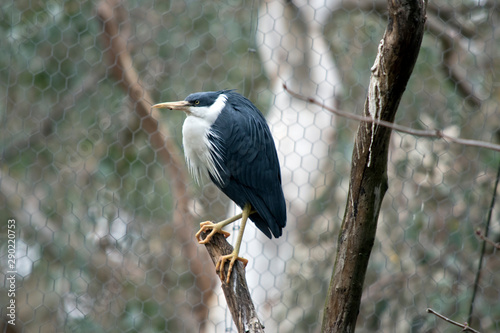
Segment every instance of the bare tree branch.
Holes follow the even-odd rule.
[[[443,315],[442,315],[430,308],[429,307],[426,311],[433,314],[449,323],[450,323],[456,326],[461,327],[463,332],[467,332],[480,333],[480,332],[472,328],[466,323],[462,324],[452,320]]]
[[[442,43],[442,50],[443,60],[441,65],[447,78],[451,80],[456,87],[459,94],[467,101],[477,108],[481,105],[482,101],[478,96],[473,85],[467,77],[467,70],[461,66],[459,58],[462,58],[463,48],[460,44],[465,43],[464,31],[461,29],[455,29],[445,24],[439,19],[434,18],[428,20],[427,24],[428,30],[434,34]],[[469,41],[466,45],[470,44],[470,40],[466,40]]]
[[[234,265],[229,284],[226,283],[225,279],[221,279],[221,287],[223,291],[234,322],[236,325],[239,333],[249,332],[254,333],[264,333],[264,327],[259,320],[246,282],[245,271],[242,262],[238,261]],[[216,233],[205,246],[215,266],[223,255],[227,255],[233,252],[233,248],[226,240],[222,234]],[[223,267],[225,272],[224,276],[227,276],[228,264]],[[201,233],[201,239],[205,239],[208,233]]]
[[[379,126],[380,121],[389,123],[393,121],[402,96],[416,61],[420,48],[424,31],[425,15],[424,2],[419,0],[388,0],[389,19],[385,34],[379,45],[378,53],[374,64],[364,111],[364,116],[375,120],[360,124],[353,152],[349,190],[343,222],[339,233],[337,254],[323,314],[322,332],[354,332],[360,305],[363,286],[369,259],[374,242],[380,208],[387,188],[387,165],[391,128]]]
[[[182,252],[195,278],[196,290],[199,294],[201,304],[208,304],[208,299],[212,297],[214,281],[205,273],[208,269],[209,261],[198,257],[197,244],[194,239],[193,218],[189,208],[190,196],[187,190],[187,175],[183,164],[179,157],[181,154],[174,141],[166,138],[171,137],[167,127],[158,122],[159,116],[157,109],[151,109],[151,96],[144,88],[134,67],[133,62],[127,47],[127,40],[121,31],[121,27],[128,27],[126,19],[127,15],[119,0],[103,0],[98,4],[97,13],[104,27],[103,40],[111,69],[116,81],[120,83],[122,87],[134,103],[135,109],[140,118],[140,126],[148,135],[152,146],[156,152],[163,160],[164,164],[168,171],[172,185],[173,196],[176,200],[173,221],[176,227],[176,235],[183,245]],[[201,326],[208,316],[208,308],[200,305],[194,312]]]
[[[404,133],[410,134],[415,136],[435,138],[445,140],[449,142],[473,147],[484,148],[500,152],[500,145],[483,141],[466,139],[455,137],[445,134],[443,130],[440,129],[424,130],[415,129],[376,118],[355,114],[339,110],[328,106],[311,97],[304,96],[298,93],[293,91],[285,85],[283,85],[284,88],[288,93],[296,98],[315,104],[337,115],[345,118],[382,126]]]
[[[479,258],[479,260],[474,281],[474,285],[469,308],[469,313],[467,319],[469,323],[472,323],[475,300],[477,292],[479,288],[479,282],[481,278],[481,274],[483,262],[486,251],[486,244],[489,240],[495,247],[496,245],[487,238],[489,233],[492,215],[493,210],[496,202],[497,195],[497,191],[500,179],[500,166],[499,164],[495,181],[493,188],[493,192],[489,207],[485,225],[484,229],[485,234],[483,235],[479,229],[475,232],[483,241]]]
[[[468,78],[465,70],[461,65],[459,59],[463,59],[464,55],[470,54],[470,46],[473,42],[473,38],[477,36],[476,24],[465,18],[471,15],[469,6],[453,7],[442,4],[437,5],[433,2],[429,2],[428,7],[426,29],[436,38],[441,41],[442,45],[443,61],[441,65],[447,79],[451,81],[456,87],[461,96],[469,102],[473,106],[477,108],[481,105],[482,101],[477,92],[478,87],[473,86]],[[360,9],[367,12],[371,11],[375,11],[381,15],[386,15],[387,10],[385,0],[368,1],[350,0],[343,0],[341,8],[345,10]],[[488,7],[495,9],[495,4],[485,2],[481,4],[480,8],[485,9]]]

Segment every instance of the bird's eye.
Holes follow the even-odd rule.
[[[201,102],[199,100],[195,100],[194,104],[197,105]]]

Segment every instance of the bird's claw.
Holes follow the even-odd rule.
[[[208,243],[213,236],[217,233],[221,233],[227,239],[230,235],[230,233],[223,230],[222,229],[223,225],[221,226],[210,221],[206,221],[201,223],[200,224],[200,229],[195,235],[196,239],[197,239],[199,244],[204,244]],[[206,239],[201,239],[201,233],[205,232],[211,229],[212,231],[204,238]]]
[[[224,266],[227,260],[231,259],[229,263],[228,271],[226,281],[227,284],[229,284],[232,271],[233,267],[237,260],[241,261],[246,268],[248,261],[246,258],[238,257],[238,254],[233,252],[232,254],[221,256],[220,258],[216,265],[216,272],[218,272],[220,277],[221,281],[224,281]]]

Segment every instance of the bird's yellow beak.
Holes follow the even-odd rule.
[[[187,111],[188,109],[191,105],[191,103],[186,101],[177,101],[175,102],[168,102],[156,104],[151,107],[154,108],[164,108],[172,110],[178,110]]]

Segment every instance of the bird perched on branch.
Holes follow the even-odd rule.
[[[246,265],[249,261],[238,256],[246,223],[248,217],[269,238],[281,236],[286,223],[286,206],[281,184],[281,173],[276,150],[270,130],[261,112],[246,98],[232,90],[223,90],[215,92],[200,92],[191,94],[183,101],[156,104],[152,107],[184,111],[187,116],[182,128],[184,152],[189,170],[198,183],[206,174],[216,186],[242,209],[242,213],[218,223],[207,221],[200,224],[200,231],[195,235],[200,244],[205,244],[217,233],[222,233],[226,238],[230,234],[222,230],[227,225],[241,218],[241,226],[233,252],[221,258],[215,267],[224,281],[224,263],[229,260],[227,280],[228,284],[234,263],[239,260]],[[201,240],[200,234],[212,230],[205,239]]]

